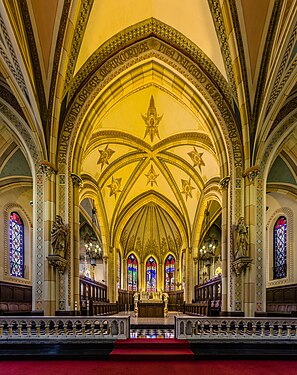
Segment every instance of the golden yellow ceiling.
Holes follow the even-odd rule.
[[[174,1],[160,0],[64,0],[23,0],[17,1],[3,0],[0,6],[2,20],[0,32],[1,56],[1,72],[17,103],[19,112],[36,138],[43,157],[58,169],[61,161],[67,158],[69,173],[77,173],[85,182],[80,198],[96,193],[96,207],[100,212],[105,238],[119,238],[132,217],[144,205],[154,204],[169,213],[181,232],[183,247],[191,243],[199,230],[207,200],[214,199],[220,202],[219,181],[231,172],[241,177],[245,170],[258,162],[257,154],[281,120],[294,107],[296,51],[296,22],[297,6],[294,1],[248,0],[228,1],[200,0]],[[237,167],[236,173],[231,167],[233,150]]]

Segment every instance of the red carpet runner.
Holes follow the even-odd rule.
[[[174,339],[128,339],[126,340],[117,340],[114,348],[110,355],[110,360],[121,360],[119,361],[127,360],[131,361],[132,360],[166,360],[164,361],[172,360],[176,361],[185,360],[194,360],[194,354],[191,350],[187,341]]]

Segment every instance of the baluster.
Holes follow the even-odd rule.
[[[274,329],[273,325],[270,325],[270,330],[269,330],[270,332],[269,336],[273,336]]]
[[[82,335],[85,336],[86,330],[85,323],[83,323],[82,326]]]
[[[3,336],[3,324],[1,324],[0,327],[0,336]]]
[[[18,325],[18,336],[22,336],[22,324],[21,321]]]
[[[31,331],[31,324],[28,324],[27,327],[27,332],[29,337],[31,337],[32,332]]]
[[[55,328],[54,326],[55,331],[55,335],[57,338],[59,333],[58,330],[58,325],[59,324],[55,323]]]
[[[291,327],[289,324],[287,327],[287,336],[290,337],[291,335]]]
[[[213,324],[210,324],[210,335],[213,335]]]
[[[12,327],[11,323],[8,327],[8,334],[11,338],[12,334]]]
[[[261,328],[261,336],[264,336],[265,334],[265,324],[263,325],[262,323]]]
[[[45,327],[45,334],[48,338],[49,334],[49,323],[47,323]]]
[[[92,323],[91,328],[91,333],[93,337],[95,332],[95,327],[94,323]]]
[[[253,324],[252,329],[252,336],[255,336],[256,334],[256,326],[257,325]]]
[[[221,334],[221,323],[219,323],[218,330],[218,336],[222,335]]]
[[[282,336],[282,325],[278,325],[278,336]]]

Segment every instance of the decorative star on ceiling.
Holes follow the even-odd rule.
[[[154,101],[153,94],[150,99],[150,103],[146,116],[142,115],[142,117],[146,124],[146,131],[144,137],[145,139],[148,134],[150,137],[151,142],[153,142],[154,138],[154,136],[156,136],[160,139],[158,127],[159,123],[164,115],[158,117]]]
[[[188,197],[192,198],[192,190],[196,188],[192,186],[191,185],[191,180],[189,177],[189,181],[181,179],[183,191],[182,189],[181,193],[184,194],[185,194],[186,199],[186,201]]]
[[[120,190],[121,184],[121,178],[116,178],[112,177],[112,180],[110,185],[108,185],[106,186],[110,188],[110,196],[115,195],[115,199],[118,193],[122,191]]]
[[[109,147],[108,143],[105,148],[106,149],[100,150],[99,149],[100,156],[97,162],[97,164],[101,164],[101,171],[105,164],[107,165],[109,164],[109,160],[112,155],[115,151],[109,148]]]
[[[201,166],[205,166],[205,164],[202,158],[203,153],[199,153],[194,146],[194,151],[189,152],[188,154],[194,163],[194,167],[198,165],[201,173],[202,170],[201,169]]]
[[[152,188],[154,183],[158,186],[156,180],[156,179],[159,175],[160,174],[156,174],[154,170],[153,165],[151,165],[151,167],[149,171],[146,175],[148,179],[147,182],[147,186],[150,182],[151,186]]]

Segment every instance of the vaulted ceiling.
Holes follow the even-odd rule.
[[[106,237],[119,239],[135,218],[139,217],[138,228],[143,227],[145,209],[157,206],[155,222],[165,218],[165,212],[170,213],[170,233],[180,231],[183,245],[189,245],[202,222],[207,199],[220,201],[219,182],[228,171],[228,148],[236,146],[228,139],[225,113],[232,119],[236,143],[243,155],[243,170],[259,162],[259,155],[284,119],[292,115],[296,107],[296,2],[291,0],[241,0],[235,1],[189,0],[185,2],[160,0],[80,0],[2,0],[0,7],[1,98],[15,108],[35,136],[42,152],[42,157],[58,168],[58,154],[71,112],[80,99],[84,109],[73,140],[72,169],[85,181],[81,199],[88,197],[88,188],[96,198],[96,204]],[[5,143],[14,144],[4,130],[0,143],[1,156],[8,152]],[[209,82],[208,88],[192,78],[194,69],[198,78],[204,75]],[[219,112],[214,103],[222,101],[226,107]],[[144,240],[144,233],[128,232]],[[99,81],[94,89],[94,77]],[[289,143],[284,149],[293,150]]]

